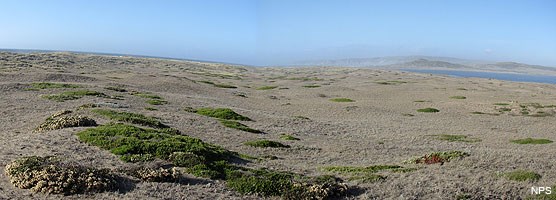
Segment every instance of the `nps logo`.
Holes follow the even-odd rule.
[[[531,194],[552,194],[552,188],[550,187],[531,187]]]

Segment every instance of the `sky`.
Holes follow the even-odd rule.
[[[0,49],[32,49],[95,52],[129,54],[202,60],[252,65],[283,65],[300,61],[309,60],[421,55],[454,57],[466,59],[496,61],[511,61],[551,66],[556,66],[556,0],[468,0],[464,1],[446,0],[385,0],[381,1],[365,0],[265,0],[167,0],[163,1],[149,0],[104,0],[86,1],[64,0],[0,0]]]

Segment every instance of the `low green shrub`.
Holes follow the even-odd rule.
[[[221,119],[220,121],[222,125],[223,125],[226,127],[236,129],[243,131],[249,132],[252,133],[262,133],[262,131],[254,129],[251,128],[244,124],[234,121],[227,120]]]
[[[79,99],[85,96],[92,96],[106,98],[110,98],[110,97],[103,93],[87,90],[80,90],[76,91],[69,91],[63,92],[59,94],[45,95],[42,97],[54,101],[63,102],[67,100],[74,100]]]
[[[95,109],[91,111],[109,119],[121,122],[124,122],[147,126],[154,128],[168,128],[170,127],[166,125],[161,122],[155,118],[151,117],[148,117],[141,114],[132,113],[128,112],[120,112],[112,110],[104,109]]]
[[[195,110],[196,113],[202,115],[210,117],[222,119],[227,120],[234,120],[247,121],[251,121],[251,119],[235,112],[231,109],[227,108],[212,108],[206,107],[208,108],[200,108]]]
[[[257,140],[255,141],[249,141],[244,143],[245,145],[254,147],[269,148],[288,148],[291,146],[283,144],[279,142],[267,140]]]
[[[432,113],[440,112],[440,110],[433,108],[425,108],[421,109],[418,109],[417,112],[421,112]]]
[[[355,102],[354,100],[347,98],[332,98],[334,99],[330,99],[330,101],[337,102]]]
[[[546,139],[538,139],[530,138],[527,138],[523,139],[511,140],[512,143],[521,144],[546,144],[553,143],[553,141]]]

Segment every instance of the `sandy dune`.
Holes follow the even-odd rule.
[[[276,169],[310,175],[330,174],[343,178],[350,187],[357,187],[347,199],[452,199],[465,196],[471,199],[516,199],[529,197],[531,186],[554,186],[556,182],[556,144],[517,144],[509,141],[524,138],[540,138],[556,140],[555,123],[556,101],[556,85],[512,82],[469,78],[453,78],[435,75],[353,68],[255,68],[220,64],[144,58],[117,57],[60,53],[28,54],[0,53],[0,167],[22,156],[60,156],[90,166],[116,169],[132,165],[122,161],[109,152],[79,141],[75,135],[86,127],[70,128],[37,133],[33,131],[49,116],[61,110],[74,109],[84,104],[114,102],[128,107],[118,109],[156,117],[185,134],[239,153],[260,157],[271,155],[279,158],[248,162],[247,167]],[[224,181],[198,180],[187,184],[138,182],[127,191],[65,196],[38,193],[13,187],[5,173],[0,173],[0,199],[229,199],[262,198],[254,195],[244,196],[226,187]],[[51,101],[40,96],[72,90],[66,88],[35,90],[27,90],[33,82],[72,83],[113,96],[120,95],[123,100],[89,97],[61,102]],[[255,134],[225,127],[215,119],[184,111],[185,107],[218,107],[229,108],[254,120],[243,123],[261,131],[265,134]],[[372,165],[398,165],[416,170],[403,173],[387,171],[376,172],[387,178],[373,182],[350,181],[350,175],[332,173],[322,169],[328,166],[368,166]],[[467,152],[470,156],[439,164],[404,164],[404,161],[430,153],[451,150]],[[149,92],[163,97],[169,103],[162,105],[148,105],[143,98],[105,89],[106,86],[117,86],[131,90]],[[542,176],[538,181],[516,181],[508,179],[502,174],[516,170],[534,171]],[[256,139],[268,139],[288,144],[291,148],[258,148],[246,146],[242,143]],[[440,134],[464,135],[481,141],[475,142],[463,142],[439,140],[434,136]],[[281,134],[291,134],[301,140],[290,141],[280,140]],[[232,85],[238,88],[220,88],[202,81]],[[438,113],[423,113],[416,110],[429,107],[439,109]],[[349,98],[355,102],[332,102],[332,98]],[[92,114],[100,125],[109,121]],[[256,90],[264,86],[278,86],[268,90]],[[465,99],[449,98],[463,95]],[[303,87],[317,84],[321,87]],[[147,106],[158,110],[145,110]],[[522,114],[525,107],[529,114]]]

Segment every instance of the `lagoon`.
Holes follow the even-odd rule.
[[[403,69],[403,71],[422,73],[436,74],[440,74],[447,75],[455,77],[468,77],[485,78],[502,80],[522,82],[528,82],[545,83],[556,84],[556,76],[536,75],[526,74],[508,73],[486,72],[468,71],[446,70],[425,70],[407,69]]]

